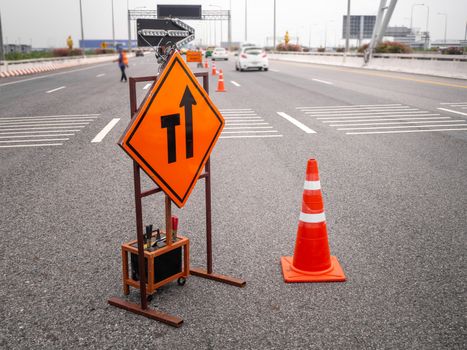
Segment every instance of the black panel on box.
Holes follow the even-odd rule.
[[[157,18],[167,18],[169,17],[183,19],[202,19],[202,10],[201,5],[157,5]]]
[[[154,258],[154,276],[155,284],[178,273],[182,272],[182,248],[180,247],[158,256]],[[136,281],[139,281],[139,270],[138,255],[131,253],[131,278]],[[145,258],[146,276],[146,280],[148,279],[147,258]]]

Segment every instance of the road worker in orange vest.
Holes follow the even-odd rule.
[[[118,59],[114,61],[118,62],[119,67],[121,71],[121,82],[127,82],[127,78],[125,73],[125,69],[128,68],[128,58],[126,54],[126,53],[121,46],[118,46],[117,50],[118,50],[119,55]]]

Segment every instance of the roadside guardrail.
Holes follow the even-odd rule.
[[[371,69],[430,75],[435,76],[464,79],[467,79],[467,55],[416,54],[374,54],[371,60],[367,63],[364,62],[363,54],[349,53],[345,55],[344,53],[326,52],[271,52],[268,57],[272,60],[279,60],[318,64],[332,65]]]

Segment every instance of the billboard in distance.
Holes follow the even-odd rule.
[[[376,16],[370,16],[350,15],[350,39],[360,39],[358,40],[367,39],[371,39],[372,34],[375,24],[376,20]],[[346,23],[347,17],[345,14],[343,17],[343,31],[342,38],[345,39],[346,37]]]

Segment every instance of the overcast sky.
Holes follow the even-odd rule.
[[[79,0],[0,0],[4,42],[31,44],[35,47],[66,47],[66,36],[72,35],[76,45],[81,36],[80,31]],[[287,29],[291,37],[298,37],[303,45],[322,46],[326,37],[328,45],[342,44],[342,16],[347,10],[347,0],[277,0],[277,36],[283,37]],[[429,30],[433,39],[444,39],[444,16],[437,13],[446,13],[448,18],[447,39],[464,39],[467,20],[467,0],[399,0],[389,25],[410,25],[412,4],[423,3],[429,7]],[[114,6],[116,39],[128,39],[127,18],[127,3],[131,9],[139,8],[156,9],[156,4],[201,4],[204,10],[229,9],[230,3],[232,8],[232,41],[245,41],[245,0],[157,0],[114,0]],[[82,0],[83,9],[84,35],[86,39],[112,39],[112,31],[111,0]],[[273,32],[273,0],[247,0],[247,37],[249,42],[265,45],[267,37],[272,38]],[[213,22],[186,21],[197,30],[196,38],[204,43],[208,40],[214,43],[214,32],[218,43],[220,41],[221,27],[218,21],[216,28]],[[380,0],[352,0],[351,15],[375,15]],[[413,13],[413,26],[425,30],[427,17],[427,6],[415,6]],[[222,28],[223,40],[227,42],[227,23]],[[134,26],[131,34],[134,39]]]

